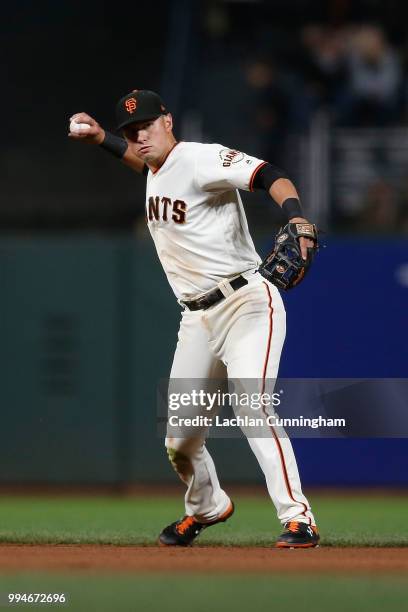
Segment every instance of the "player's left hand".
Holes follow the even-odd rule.
[[[316,226],[308,222],[305,218],[297,217],[293,217],[288,224],[279,231],[276,237],[274,251],[267,256],[259,267],[259,271],[261,275],[281,289],[288,290],[298,285],[304,278],[313,261],[315,255],[318,250],[318,234]]]
[[[315,242],[312,240],[308,238],[302,237],[299,238],[299,243],[303,260],[307,261],[308,257],[308,253],[307,248],[312,248],[315,246]],[[291,223],[310,223],[307,219],[299,217],[295,217],[291,219],[288,221]]]

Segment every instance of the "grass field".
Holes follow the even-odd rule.
[[[52,571],[52,561],[47,571],[8,570],[0,575],[0,607],[7,605],[7,593],[65,593],[68,601],[63,606],[51,605],[53,609],[66,609],[78,612],[134,612],[188,612],[245,612],[271,609],[275,611],[310,610],[317,612],[339,612],[344,610],[360,612],[401,612],[407,608],[408,586],[406,576],[378,571],[355,575],[346,568],[335,575],[332,570],[321,573],[283,573],[281,561],[278,571],[268,572],[262,565],[260,572],[232,574],[226,563],[225,573],[147,573],[144,565],[143,573],[115,572],[76,569]],[[180,497],[154,495],[129,497],[54,497],[4,496],[0,498],[0,539],[1,543],[40,544],[112,544],[154,546],[161,527],[183,514],[183,505]],[[408,497],[400,495],[342,495],[313,494],[312,499],[324,547],[393,546],[408,546]],[[266,496],[234,496],[236,514],[225,524],[216,526],[203,533],[199,541],[203,545],[237,546],[237,555],[243,555],[238,546],[271,546],[280,529],[272,504]],[[291,555],[299,555],[303,551],[285,551],[292,569]],[[313,551],[304,551],[307,559],[316,558]],[[10,547],[4,547],[5,556],[9,555]],[[211,549],[209,555],[217,555],[217,549]],[[372,555],[378,554],[378,549],[372,548]],[[333,548],[333,554],[338,558],[338,550]]]
[[[129,612],[133,611],[156,612],[163,610],[167,612],[236,612],[269,610],[280,611],[304,610],[342,612],[346,609],[350,612],[379,611],[401,612],[406,609],[407,587],[406,581],[401,578],[381,578],[377,576],[360,578],[334,577],[320,577],[284,576],[280,575],[247,577],[226,575],[220,576],[195,575],[186,577],[178,576],[112,576],[20,574],[16,576],[0,576],[0,591],[3,605],[8,592],[25,592],[66,593],[68,602],[64,605],[48,607],[72,610],[76,612]]]
[[[183,515],[183,505],[180,497],[46,497],[23,497],[0,497],[0,542],[27,543],[91,543],[153,545],[162,527]],[[408,546],[408,497],[391,495],[355,495],[335,496],[313,495],[313,507],[322,537],[322,543],[326,546]],[[201,544],[270,546],[280,531],[274,508],[266,496],[244,496],[235,498],[236,512],[230,521],[212,528],[203,533],[199,540]]]

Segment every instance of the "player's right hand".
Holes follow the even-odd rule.
[[[80,112],[73,115],[69,120],[70,126],[72,122],[84,124],[87,124],[91,127],[85,132],[74,132],[69,128],[68,136],[74,140],[76,140],[91,144],[101,144],[105,137],[105,131],[91,116],[84,112]]]

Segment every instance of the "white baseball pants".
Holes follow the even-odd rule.
[[[286,330],[286,319],[284,306],[278,290],[258,273],[247,275],[248,284],[207,310],[183,311],[175,354],[169,381],[180,379],[205,379],[211,389],[211,379],[229,378],[242,380],[244,389],[251,378],[250,393],[256,387],[258,391],[272,393],[277,373]],[[171,464],[187,487],[185,501],[186,515],[193,515],[202,522],[211,522],[225,512],[230,502],[228,495],[221,488],[213,461],[205,445],[207,428],[195,429],[194,436],[166,438],[166,445]],[[282,429],[265,424],[261,437],[247,437],[249,444],[257,459],[265,477],[269,494],[276,508],[278,519],[283,523],[293,520],[315,525],[315,521],[308,501],[302,492],[296,461],[290,440]],[[248,407],[249,416],[254,417],[253,411]]]

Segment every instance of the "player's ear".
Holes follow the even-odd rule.
[[[173,128],[173,122],[172,115],[169,113],[163,116],[165,128],[167,132],[171,132]]]

